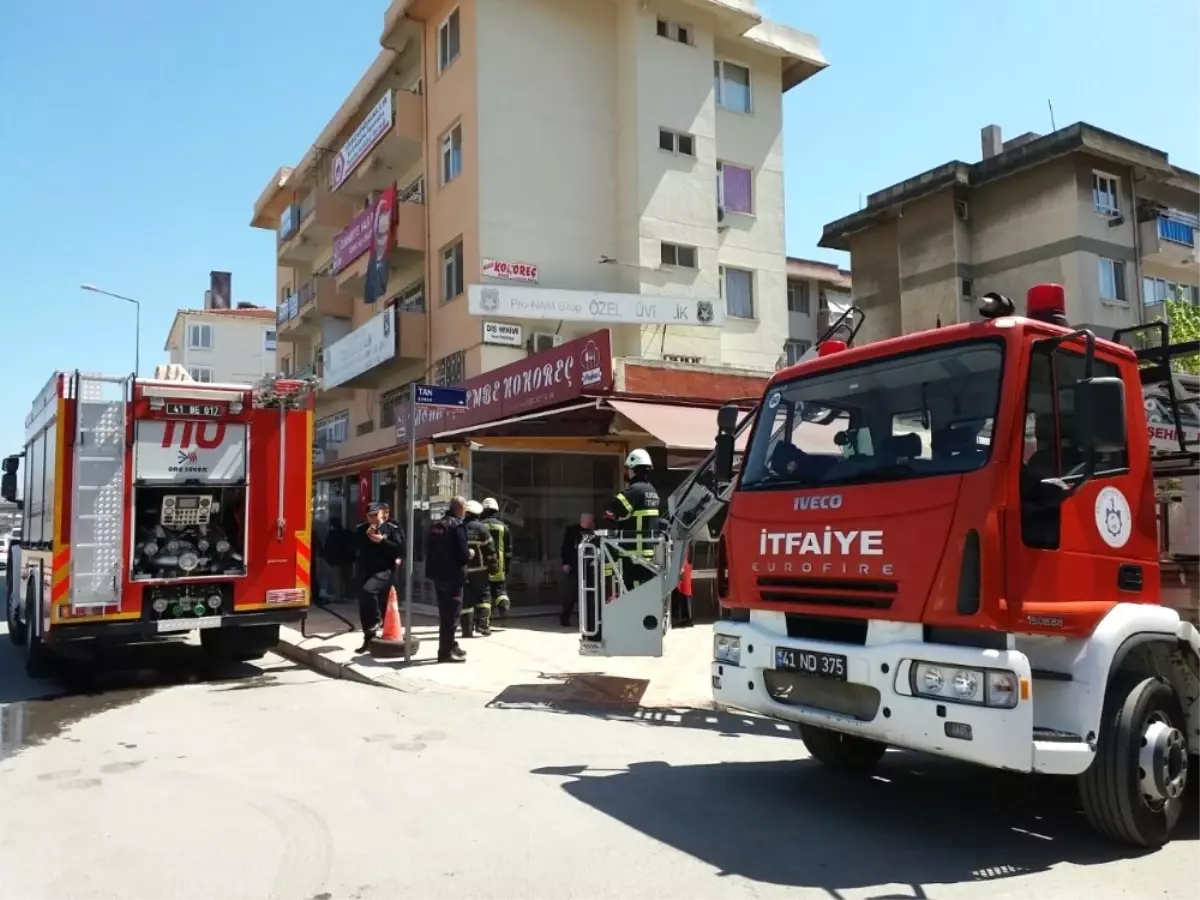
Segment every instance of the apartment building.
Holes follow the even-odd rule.
[[[629,443],[655,447],[663,467],[712,438],[715,407],[723,397],[747,396],[776,365],[788,327],[783,191],[782,96],[826,66],[815,38],[764,19],[749,0],[396,0],[385,11],[380,55],[298,165],[278,170],[254,206],[253,227],[277,230],[278,328],[283,369],[318,373],[317,508],[354,520],[369,496],[391,495],[404,480],[409,385],[418,381],[469,388],[470,411],[416,423],[419,441],[455,455],[469,493],[498,497],[531,540],[523,555],[552,560],[556,529],[616,487]],[[444,474],[420,465],[418,491],[426,497],[451,490]],[[665,401],[616,409],[604,399],[620,394]],[[660,430],[672,415],[673,437],[647,431],[647,421]],[[532,569],[526,578],[534,594],[546,573]],[[539,457],[550,449],[574,456]]]
[[[276,372],[276,311],[239,303],[235,309],[181,309],[176,314],[164,347],[168,354],[167,362],[183,366],[195,381],[230,383],[252,383],[266,375]]]
[[[1197,214],[1200,210],[1200,176],[1171,164],[1167,153],[1081,122],[1045,135],[1028,133],[1004,142],[1000,128],[992,124],[981,130],[981,161],[974,163],[952,161],[868,196],[865,208],[826,225],[819,246],[850,251],[857,305],[867,313],[860,339],[878,339],[975,317],[974,298],[993,290],[1009,295],[1022,309],[1027,288],[1042,281],[1065,285],[1070,319],[1106,335],[1116,328],[1158,318],[1164,296],[1180,292],[1194,303],[1200,300],[1200,269],[1196,253]]]
[[[792,365],[806,352],[837,317],[853,304],[851,273],[834,265],[820,261],[789,257],[786,264],[787,287],[788,336],[780,362],[785,365]]]

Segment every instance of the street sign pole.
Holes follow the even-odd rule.
[[[414,584],[413,571],[414,567],[415,521],[415,498],[416,432],[417,428],[416,403],[416,387],[415,382],[410,388],[408,415],[408,458],[406,483],[407,501],[407,516],[405,574],[405,590],[403,603],[405,628],[404,641],[404,659],[407,664],[411,661],[412,598]]]

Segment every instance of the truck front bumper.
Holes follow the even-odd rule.
[[[238,613],[195,619],[168,620],[170,624],[154,620],[116,621],[97,621],[77,624],[57,623],[43,635],[43,640],[48,644],[97,639],[130,642],[147,640],[166,635],[187,633],[196,630],[245,628],[249,627],[293,624],[302,621],[307,613],[307,608],[293,608],[284,610]]]
[[[919,626],[872,622],[866,645],[791,638],[754,622],[719,621],[714,628],[714,655],[711,672],[714,703],[800,724],[817,726],[895,746],[1013,771],[1076,774],[1089,766],[1092,754],[1086,744],[1035,740],[1031,669],[1027,656],[1017,651],[928,643],[921,640]],[[960,702],[951,696],[927,696],[916,691],[914,674],[928,667],[937,667],[951,685],[959,673],[984,672],[1013,673],[1018,689],[1016,705],[1008,708],[977,702]],[[832,677],[781,667],[777,649],[803,652],[806,661],[827,666]],[[844,668],[844,680],[838,677],[837,668]]]

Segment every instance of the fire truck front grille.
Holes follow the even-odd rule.
[[[784,603],[809,606],[826,606],[863,609],[884,610],[891,608],[898,591],[897,582],[866,579],[839,579],[808,577],[786,577],[764,576],[757,579],[761,599],[766,602]]]
[[[142,621],[153,622],[201,618],[233,612],[233,584],[228,582],[218,583],[188,583],[159,585],[144,588],[142,610]]]
[[[872,721],[877,714],[881,703],[881,693],[873,686],[827,680],[804,674],[767,669],[762,672],[768,693],[775,701],[789,705],[806,707],[849,716],[861,721]]]

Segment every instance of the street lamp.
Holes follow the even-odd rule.
[[[135,378],[139,374],[140,366],[140,302],[133,298],[104,290],[92,284],[83,283],[79,286],[83,290],[99,294],[124,301],[133,304],[135,308]]]

